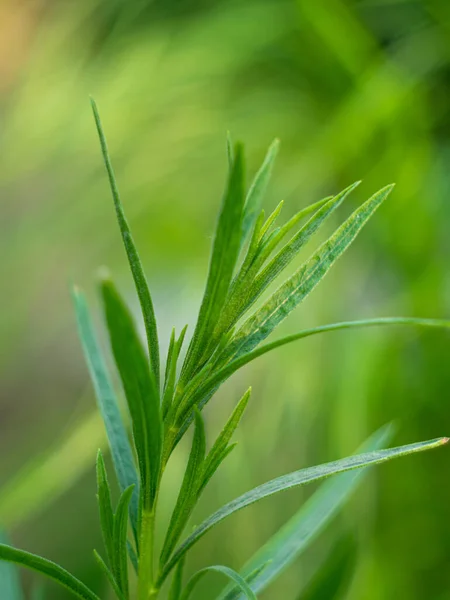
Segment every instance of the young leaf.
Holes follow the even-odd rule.
[[[116,595],[119,600],[126,600],[126,599],[119,587],[113,575],[106,564],[102,558],[96,550],[94,550],[94,556],[98,564],[108,580]]]
[[[249,400],[251,393],[250,387],[240,400],[227,423],[219,435],[215,443],[208,454],[204,462],[201,479],[200,490],[203,490],[221,463],[231,450],[228,446],[233,434],[237,427],[241,419]]]
[[[100,600],[100,598],[85,585],[62,567],[53,562],[28,552],[14,548],[4,544],[0,544],[0,560],[17,564],[42,574],[53,580],[68,590],[75,596],[82,600]]]
[[[249,298],[246,306],[250,307],[255,301],[278,275],[282,272],[314,234],[328,218],[342,203],[346,198],[361,182],[356,182],[331,199],[318,209],[316,212],[307,222],[277,254],[257,277],[251,287],[249,294]],[[264,255],[267,255],[271,250],[270,246]],[[275,238],[276,243],[279,241]]]
[[[109,156],[106,139],[103,130],[97,106],[94,100],[91,97],[91,103],[99,138],[104,162],[108,176],[119,226],[141,306],[147,337],[150,362],[157,386],[159,387],[160,368],[159,347],[156,320],[151,295],[136,247],[123,209],[111,161]]]
[[[100,348],[96,338],[84,295],[78,288],[74,288],[73,295],[79,333],[88,367],[94,387],[99,409],[105,425],[114,466],[121,491],[132,485],[136,486],[130,506],[130,518],[135,536],[137,531],[138,509],[138,480],[132,451],[127,432],[122,419],[117,400]]]
[[[349,246],[366,223],[392,190],[394,186],[390,185],[379,191],[354,212],[347,220],[289,279],[276,290],[257,312],[246,321],[238,332],[226,355],[237,356],[251,350],[270,334],[275,327],[307,296],[322,279],[331,267]]]
[[[238,257],[241,240],[241,233],[244,199],[244,175],[243,152],[242,146],[238,144],[235,149],[234,158],[229,177],[216,232],[205,291],[200,310],[196,327],[190,344],[183,371],[186,380],[197,370],[204,348],[205,342],[207,343],[224,305]]]
[[[254,554],[241,571],[241,575],[249,582],[254,592],[259,593],[263,591],[289,567],[309,546],[342,507],[367,472],[366,468],[350,471],[334,477],[324,483],[320,487],[288,522],[278,531]],[[383,427],[375,433],[358,449],[358,453],[363,453],[378,450],[390,442],[394,430],[391,425]],[[242,600],[242,594],[232,586],[228,586],[217,600]],[[250,575],[256,573],[252,578],[250,583]]]
[[[182,583],[184,567],[185,560],[184,558],[180,560],[175,569],[169,593],[168,600],[180,600],[182,591]]]
[[[155,497],[160,468],[162,433],[162,423],[160,411],[159,394],[155,380],[148,366],[147,360],[132,319],[127,307],[118,293],[112,281],[104,279],[101,287],[106,319],[110,336],[111,346],[122,382],[131,416],[135,443],[137,452],[141,477],[141,491],[144,507],[151,507]]]
[[[248,600],[258,600],[248,584],[236,571],[228,567],[220,565],[213,565],[200,570],[192,576],[182,594],[180,600],[188,600],[193,590],[201,578],[209,572],[216,572],[225,575],[227,578],[232,580],[242,591]]]
[[[6,562],[0,562],[0,597],[9,600],[24,600],[24,595],[22,590],[18,571],[14,564]],[[0,532],[0,543],[7,544],[8,542],[7,538],[4,532]]]
[[[162,415],[164,419],[169,411],[171,403],[173,399],[175,389],[177,365],[187,328],[187,324],[183,329],[178,340],[175,340],[175,331],[173,331],[167,359],[166,378],[162,404]]]
[[[439,438],[433,440],[406,445],[395,448],[360,454],[317,466],[299,470],[272,480],[246,493],[225,505],[202,523],[195,530],[181,545],[174,553],[161,574],[161,582],[181,558],[202,536],[214,526],[232,514],[262,499],[288,489],[324,479],[336,474],[363,467],[382,463],[395,458],[439,447],[447,443],[450,438]]]
[[[250,231],[251,231],[260,212],[263,198],[269,182],[273,166],[279,147],[279,140],[275,139],[270,146],[264,160],[251,185],[245,201],[244,213],[242,227],[242,244],[245,243]]]
[[[203,420],[199,412],[195,410],[195,427],[191,450],[185,474],[176,504],[171,519],[163,546],[160,561],[162,566],[167,562],[178,540],[184,529],[198,497],[200,483],[205,456],[205,434]]]
[[[119,588],[123,594],[126,600],[129,598],[128,573],[127,533],[128,518],[127,517],[129,504],[133,491],[133,486],[125,490],[120,497],[114,520],[114,574]]]
[[[114,517],[111,500],[110,489],[107,477],[106,469],[101,451],[99,449],[97,457],[97,495],[99,508],[100,520],[104,543],[109,563],[112,567],[114,564]]]

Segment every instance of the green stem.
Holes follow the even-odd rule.
[[[149,598],[156,598],[157,590],[155,595],[153,572],[154,550],[155,511],[152,509],[143,508],[141,517],[140,538],[140,551],[138,575],[138,600],[149,600]]]

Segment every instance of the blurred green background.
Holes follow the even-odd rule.
[[[143,258],[154,296],[163,349],[167,348],[171,328],[194,322],[206,274],[209,247],[226,173],[225,132],[245,141],[249,178],[258,167],[272,138],[281,137],[281,150],[265,206],[272,208],[284,197],[286,218],[308,203],[338,191],[358,178],[364,182],[334,218],[334,226],[354,207],[386,183],[397,182],[396,190],[328,278],[284,324],[284,332],[335,320],[391,315],[450,316],[450,175],[450,3],[446,0],[221,0],[2,0],[0,11],[0,278],[3,293],[0,315],[0,521],[17,545],[57,560],[91,585],[105,600],[109,593],[93,561],[91,549],[102,547],[95,500],[94,456],[105,440],[77,338],[69,290],[74,280],[86,288],[101,326],[95,289],[96,267],[107,264],[137,313],[138,308],[114,216],[87,96],[92,93],[99,104],[127,214]],[[335,333],[297,343],[260,359],[231,380],[206,411],[210,441],[247,385],[253,384],[253,398],[237,438],[240,444],[213,481],[196,514],[196,522],[239,493],[280,473],[350,454],[377,426],[396,420],[395,445],[450,434],[450,337],[444,332],[388,329]],[[334,523],[262,599],[296,599],[318,561],[342,532],[357,539],[357,562],[346,600],[450,600],[450,453],[444,450],[395,462],[372,472]],[[188,568],[219,562],[237,568],[297,509],[312,490],[292,491],[242,512],[211,533],[196,547]],[[176,452],[167,491],[175,486],[186,456],[186,445]],[[212,577],[196,597],[207,600],[220,583]],[[69,595],[49,585],[49,599],[64,600]],[[24,573],[27,590],[38,579]]]

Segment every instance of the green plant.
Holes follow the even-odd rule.
[[[169,600],[188,600],[201,577],[213,571],[230,579],[230,585],[220,594],[219,599],[256,598],[302,551],[339,508],[360,479],[361,468],[446,444],[448,437],[382,450],[391,435],[389,426],[377,431],[354,456],[284,475],[251,490],[220,508],[180,543],[189,518],[206,485],[235,445],[230,442],[248,404],[250,389],[243,395],[212,447],[207,452],[205,430],[201,412],[220,386],[241,367],[275,348],[312,335],[333,330],[381,325],[409,325],[449,328],[449,321],[411,318],[383,318],[330,324],[307,330],[261,345],[277,326],[313,290],[391,192],[393,185],[383,188],[357,209],[284,283],[255,309],[254,305],[317,230],[359,184],[355,183],[336,196],[331,196],[301,210],[283,226],[275,226],[282,204],[266,219],[262,201],[279,145],[275,140],[247,193],[244,187],[243,147],[228,140],[229,174],[214,241],[207,282],[196,326],[183,360],[181,356],[186,326],[177,337],[173,330],[162,381],[156,319],[146,278],[122,206],[97,109],[92,101],[93,110],[122,237],[141,306],[148,348],[144,349],[129,310],[108,275],[102,276],[101,293],[111,346],[124,391],[133,434],[132,443],[92,325],[84,295],[77,287],[73,292],[79,332],[109,440],[110,449],[121,494],[114,510],[103,456],[99,450],[97,461],[98,501],[106,560],[95,551],[95,557],[119,600],[155,600],[171,574]],[[339,475],[323,485],[280,532],[259,550],[240,573],[221,565],[206,566],[184,583],[183,570],[186,555],[205,533],[228,516],[272,494],[327,478]],[[169,458],[193,423],[191,452],[162,547],[155,547],[155,519],[161,483]],[[98,600],[97,595],[64,569],[51,561],[0,543],[0,558],[48,575],[83,600]],[[22,597],[15,573],[10,568],[0,571],[0,585],[8,586],[10,600]],[[282,240],[297,226],[297,232],[277,251]]]

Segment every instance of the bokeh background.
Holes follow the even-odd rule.
[[[393,315],[450,316],[450,174],[450,3],[446,0],[64,0],[2,0],[0,7],[0,277],[2,293],[0,321],[0,523],[19,546],[57,560],[88,583],[106,600],[109,593],[92,557],[92,548],[101,546],[95,499],[94,456],[105,440],[77,338],[69,287],[74,280],[86,289],[101,330],[96,291],[96,268],[107,264],[138,315],[138,308],[116,224],[87,97],[92,93],[99,104],[124,202],[152,286],[163,348],[167,348],[171,328],[194,322],[205,278],[214,223],[226,175],[226,130],[245,142],[249,178],[256,171],[272,138],[281,138],[281,150],[265,205],[271,209],[284,197],[286,218],[308,203],[338,191],[358,178],[364,181],[316,243],[354,207],[386,183],[397,182],[395,192],[328,277],[283,326],[285,332],[334,320]],[[231,380],[206,411],[210,441],[247,385],[253,384],[253,398],[237,438],[239,446],[214,479],[195,516],[196,522],[230,498],[275,475],[349,454],[379,425],[396,420],[395,445],[450,434],[450,337],[446,332],[385,329],[335,333],[297,343],[260,359]],[[351,584],[342,596],[348,600],[450,600],[450,453],[446,449],[392,463],[370,473],[335,522],[262,598],[296,600],[317,564],[342,534],[356,539],[357,558]],[[188,568],[219,562],[238,568],[302,503],[312,489],[284,493],[233,517],[198,544]],[[183,445],[175,455],[167,490],[174,490],[188,449]],[[212,578],[198,592],[199,600],[208,599],[219,582]],[[49,599],[62,600],[70,596],[49,584]],[[23,573],[27,591],[38,578]]]

